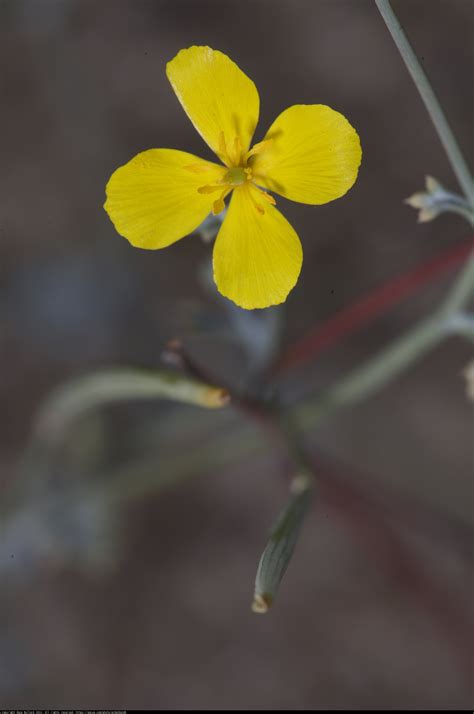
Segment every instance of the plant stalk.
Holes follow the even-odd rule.
[[[388,0],[374,0],[408,69],[424,103],[445,150],[454,172],[470,206],[474,208],[474,183],[469,169],[441,106],[438,101],[429,81],[409,41]]]

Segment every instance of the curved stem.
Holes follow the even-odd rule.
[[[459,215],[465,219],[470,225],[474,227],[474,212],[467,207],[452,204],[444,209],[444,212],[448,212],[455,213]]]
[[[463,268],[441,307],[440,312],[442,316],[447,317],[457,312],[461,311],[468,302],[474,289],[474,250],[467,263]]]
[[[425,73],[398,20],[388,0],[375,0],[376,4],[409,71],[431,118],[446,152],[454,172],[470,205],[474,207],[474,185],[472,176],[454,135]]]
[[[323,350],[337,344],[353,332],[363,327],[403,299],[407,298],[426,284],[466,260],[473,249],[474,245],[472,241],[453,246],[420,265],[385,282],[334,314],[325,321],[315,326],[294,344],[289,347],[273,368],[272,373],[279,376],[283,373],[294,371],[317,356]]]
[[[33,435],[35,439],[53,444],[61,437],[65,430],[75,419],[94,408],[124,400],[165,398],[209,408],[219,408],[228,403],[229,395],[224,389],[178,374],[161,370],[149,371],[132,368],[107,368],[69,381],[57,388],[46,401],[37,418]]]
[[[314,427],[332,416],[342,408],[346,408],[368,397],[388,383],[400,373],[431,350],[445,335],[440,318],[428,318],[379,353],[341,379],[333,386],[308,403],[295,408],[295,417],[302,428]]]
[[[311,403],[296,408],[296,416],[302,426],[314,426],[331,416],[341,408],[346,408],[370,396],[427,353],[450,333],[449,320],[452,316],[461,311],[470,299],[474,286],[474,253],[473,253],[439,309],[435,311],[434,315],[424,320],[409,332],[391,344],[360,367],[353,370]]]

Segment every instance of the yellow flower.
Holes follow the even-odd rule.
[[[211,211],[217,214],[223,210],[225,197],[233,191],[228,211],[215,241],[213,256],[214,278],[219,291],[245,309],[263,308],[283,302],[297,281],[302,263],[302,247],[296,232],[277,209],[271,191],[294,201],[313,205],[326,203],[344,195],[355,182],[361,159],[359,136],[343,115],[324,105],[294,105],[282,112],[271,126],[263,140],[250,148],[259,115],[259,95],[253,82],[225,55],[208,47],[195,46],[181,51],[167,66],[167,76],[185,111],[199,133],[224,165],[219,165],[178,150],[152,149],[142,152],[112,174],[106,188],[107,200],[104,207],[119,233],[137,247],[148,249],[164,248],[195,230]]]

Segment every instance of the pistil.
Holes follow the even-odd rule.
[[[236,136],[231,144],[233,151],[231,156],[223,131],[219,137],[219,152],[222,158],[227,165],[227,171],[220,180],[215,183],[203,185],[197,189],[200,194],[208,194],[220,191],[220,195],[213,203],[213,211],[215,215],[224,210],[225,205],[224,200],[231,191],[249,182],[253,182],[253,175],[252,168],[246,164],[249,158],[266,150],[273,140],[266,140],[256,144],[250,151],[243,155],[240,138]],[[275,206],[275,198],[254,184],[253,185],[260,197],[270,204]],[[209,170],[206,165],[194,164],[184,167],[192,172],[205,174]],[[259,214],[263,215],[265,211],[264,207],[251,195],[251,202]]]

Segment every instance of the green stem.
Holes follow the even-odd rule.
[[[474,251],[473,253],[460,273],[451,290],[448,294],[440,310],[441,315],[447,317],[461,311],[468,302],[471,296],[474,286]]]
[[[463,217],[470,225],[474,227],[474,212],[467,207],[451,205],[443,209],[443,213],[449,212],[454,213]]]
[[[449,318],[446,324],[449,331],[453,334],[458,335],[474,343],[474,316],[462,313],[456,313]]]
[[[72,428],[76,420],[94,409],[126,400],[168,399],[210,409],[221,408],[229,402],[229,395],[226,390],[183,375],[161,370],[144,370],[132,368],[107,368],[66,382],[53,391],[43,405],[36,419],[31,439],[22,459],[22,465],[25,481],[17,480],[12,491],[12,503],[25,482],[29,482],[41,488],[41,482],[51,473],[55,454],[67,431]],[[12,508],[5,498],[0,505],[0,515]]]
[[[302,427],[314,426],[331,416],[341,408],[346,408],[370,396],[427,353],[451,332],[449,322],[452,317],[461,311],[470,299],[474,286],[474,253],[467,262],[441,306],[431,317],[421,322],[407,334],[397,340],[361,366],[352,371],[310,404],[304,405],[295,409],[295,416]]]
[[[436,311],[434,316],[424,321],[338,382],[321,395],[312,398],[309,402],[289,409],[282,417],[281,428],[285,431],[287,443],[296,464],[304,467],[299,441],[295,436],[299,427],[309,432],[343,409],[352,406],[370,396],[427,353],[443,339],[452,334],[451,318],[461,312],[469,300],[473,284],[474,262],[473,256],[461,272],[440,309]],[[152,492],[166,485],[191,476],[197,471],[217,466],[224,468],[238,458],[245,458],[259,450],[265,442],[253,424],[244,422],[237,428],[231,428],[227,434],[220,434],[208,450],[201,443],[197,448],[175,456],[172,462],[158,468],[154,456],[147,462],[135,463],[114,474],[105,488],[110,491],[109,496],[114,499],[125,500]],[[50,411],[52,405],[57,405],[56,399],[52,398],[48,407],[39,422],[42,426],[50,421],[44,418]],[[30,470],[37,475],[41,465],[36,457]],[[148,386],[144,393],[149,395]],[[99,395],[94,388],[94,396]],[[126,396],[122,391],[120,397]],[[51,412],[56,413],[56,407]]]
[[[418,325],[407,334],[397,340],[378,354],[350,373],[309,403],[295,408],[294,413],[296,420],[301,428],[313,428],[332,416],[342,408],[347,408],[370,396],[393,379],[400,373],[431,350],[445,335],[442,322],[439,318],[429,318]]]
[[[206,384],[179,374],[160,370],[150,371],[128,368],[108,368],[97,372],[70,380],[53,391],[40,412],[36,421],[34,437],[47,443],[57,442],[73,421],[86,412],[103,405],[131,399],[151,399],[164,398],[197,405],[208,408],[220,408],[228,402],[228,394],[222,388]]]
[[[280,426],[285,433],[287,445],[296,465],[305,471],[305,462],[298,436],[298,429],[309,432],[345,408],[350,407],[367,398],[384,386],[425,355],[441,341],[452,334],[450,319],[462,311],[471,296],[474,256],[468,262],[456,280],[441,308],[436,311],[434,316],[424,321],[345,377],[321,395],[312,398],[306,403],[280,412]],[[167,484],[191,477],[196,471],[219,467],[224,468],[239,458],[246,458],[260,450],[266,442],[250,422],[243,422],[238,426],[234,424],[228,434],[221,434],[207,450],[201,443],[198,448],[176,456],[165,468],[158,469],[155,460],[126,467],[121,475],[115,474],[113,480],[115,497],[126,500],[154,491]]]
[[[443,111],[436,97],[428,79],[395,14],[388,0],[375,0],[377,6],[408,69],[426,107],[440,138],[456,176],[470,205],[474,208],[474,183],[469,169]]]

